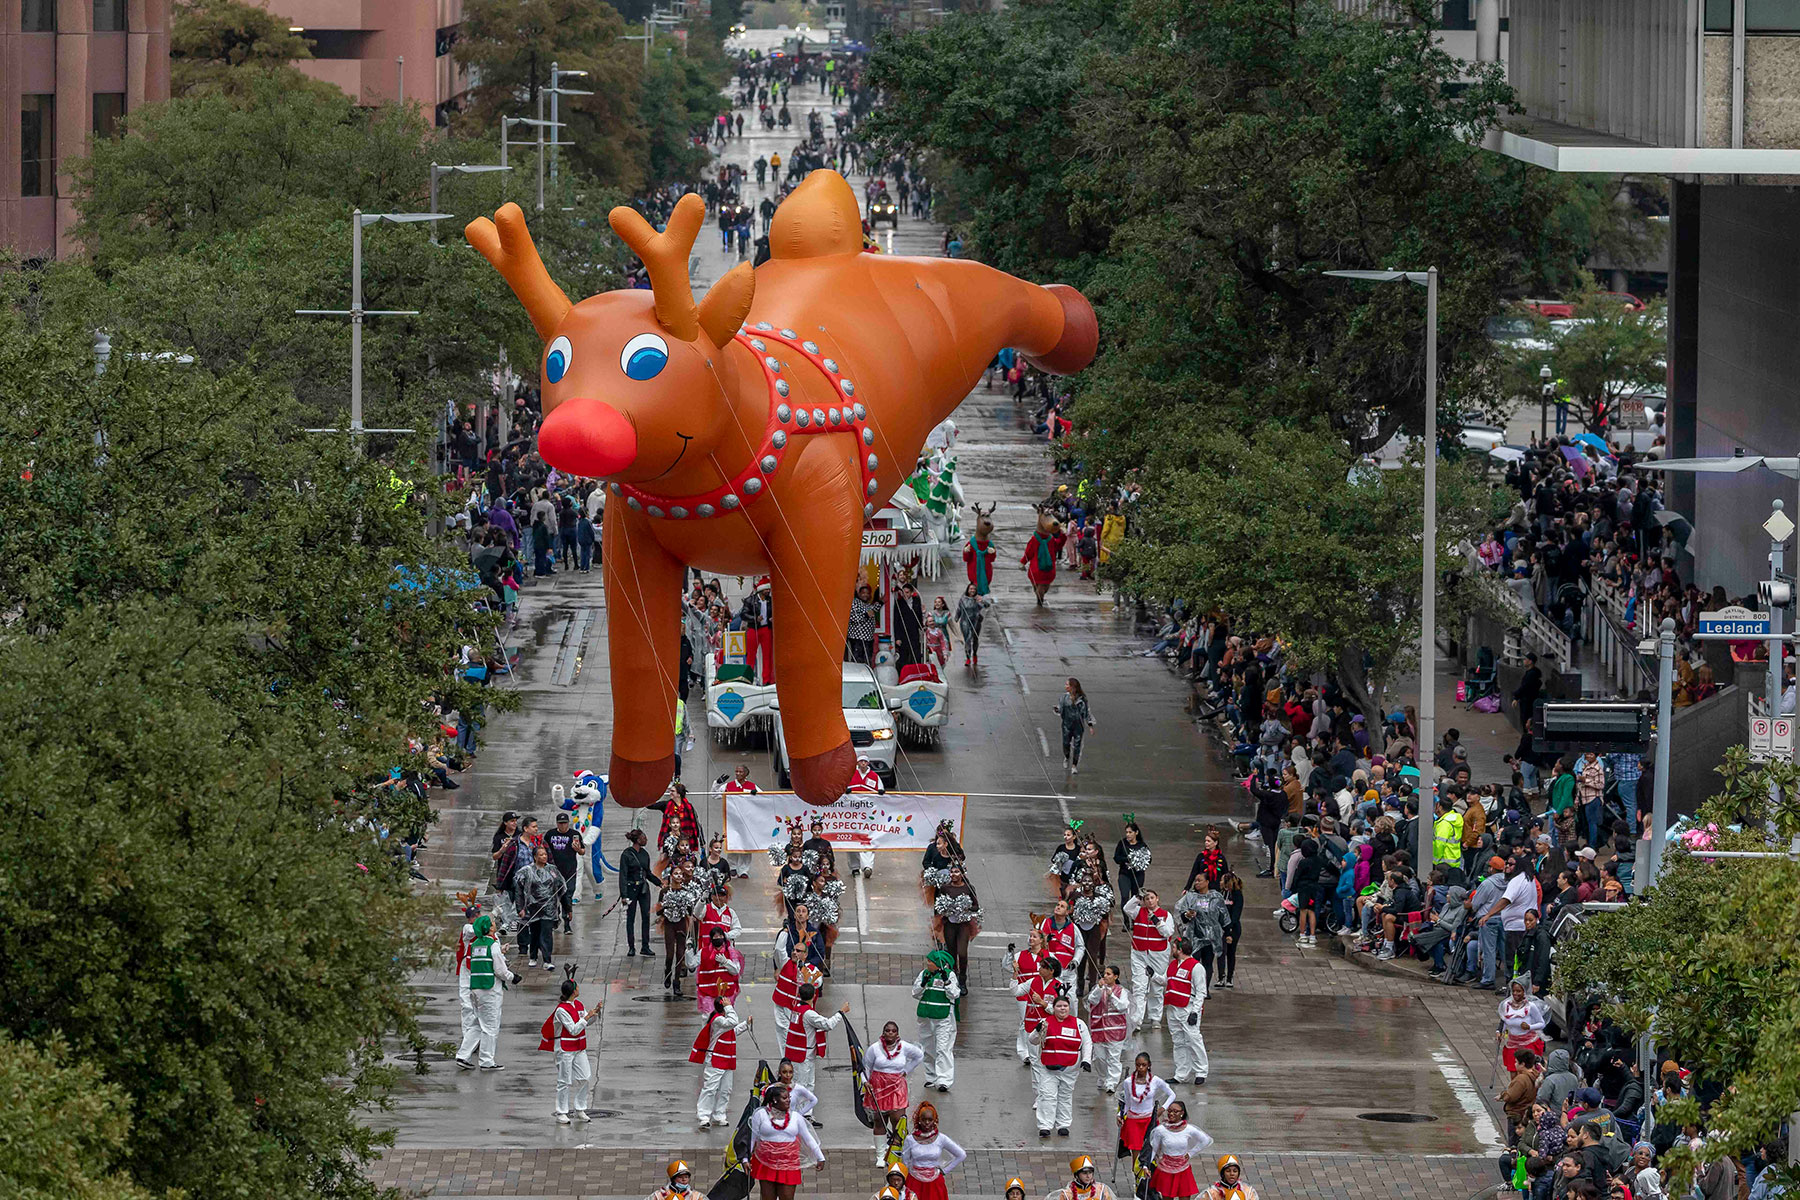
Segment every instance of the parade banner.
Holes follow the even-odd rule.
[[[939,821],[950,820],[960,842],[967,799],[963,794],[925,793],[848,793],[833,806],[815,807],[788,792],[764,792],[755,794],[729,793],[722,796],[727,852],[759,852],[789,839],[786,821],[797,816],[810,823],[815,816],[824,821],[824,837],[838,850],[922,850],[932,843]]]

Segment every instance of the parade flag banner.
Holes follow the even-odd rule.
[[[966,800],[965,794],[892,792],[884,794],[850,793],[828,808],[811,806],[792,793],[728,793],[723,796],[726,851],[736,853],[757,852],[788,841],[787,821],[797,817],[809,823],[816,817],[824,823],[824,835],[836,850],[855,851],[906,850],[921,851],[931,844],[940,821],[951,821],[958,841],[962,839]]]

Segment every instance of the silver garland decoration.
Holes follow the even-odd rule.
[[[945,886],[949,883],[951,873],[948,867],[942,868],[925,868],[922,872],[922,881],[924,885],[935,889]]]
[[[939,895],[933,905],[934,912],[952,923],[965,923],[982,919],[982,911],[974,905],[973,898],[967,894]]]
[[[1146,874],[1151,863],[1152,854],[1150,849],[1146,845],[1128,850],[1127,859],[1130,869],[1133,873],[1141,876]]]

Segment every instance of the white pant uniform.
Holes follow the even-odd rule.
[[[954,1082],[954,1044],[958,1027],[954,1015],[938,1019],[920,1018],[919,1023],[919,1042],[925,1053],[923,1062],[926,1086],[952,1087]]]
[[[502,991],[497,982],[495,987],[488,989],[474,989],[469,992],[474,1018],[472,1024],[465,1010],[463,1040],[457,1054],[458,1059],[470,1062],[470,1057],[479,1046],[479,1065],[484,1066],[494,1065],[496,1043],[501,1021]]]
[[[1020,1013],[1020,1023],[1016,1033],[1015,1050],[1018,1058],[1023,1062],[1029,1062],[1032,1057],[1032,1049],[1027,1039],[1027,1035],[1024,1025],[1025,1012],[1027,1007],[1025,1001],[1020,1001],[1018,1006]]]
[[[1057,1070],[1046,1067],[1035,1059],[1032,1065],[1037,1123],[1040,1131],[1071,1126],[1074,1088],[1080,1069],[1076,1064]]]
[[[1125,1073],[1123,1053],[1126,1044],[1124,1039],[1113,1042],[1102,1042],[1097,1040],[1093,1042],[1094,1057],[1093,1066],[1099,1088],[1103,1091],[1116,1088]]]
[[[872,870],[875,863],[875,854],[871,851],[863,851],[857,853],[856,867],[866,874],[872,874]]]
[[[814,1071],[815,1056],[809,1052],[802,1061],[793,1064],[793,1079],[796,1084],[812,1090],[815,1082]]]
[[[724,1125],[729,1119],[729,1106],[733,1087],[734,1073],[709,1064],[704,1069],[697,1104],[696,1112],[698,1121]]]
[[[557,1114],[569,1114],[572,1104],[574,1111],[587,1112],[593,1087],[592,1061],[586,1051],[568,1051],[559,1049],[555,1052],[557,1071],[556,1110]]]
[[[1204,1079],[1208,1075],[1209,1061],[1198,1020],[1191,1027],[1186,1020],[1189,1015],[1200,1016],[1201,1009],[1197,1000],[1186,1009],[1171,1006],[1166,1008],[1167,1025],[1173,1043],[1174,1077],[1176,1082],[1187,1082],[1196,1078]]]
[[[1164,1009],[1164,997],[1169,961],[1169,950],[1149,951],[1133,949],[1130,956],[1131,981],[1130,985],[1131,1003],[1129,1027],[1134,1031],[1141,1027],[1146,1015],[1152,1024],[1160,1020]]]

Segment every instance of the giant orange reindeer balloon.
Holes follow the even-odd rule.
[[[469,224],[465,235],[508,281],[544,340],[542,458],[564,472],[605,478],[610,491],[602,537],[615,715],[609,790],[623,805],[639,808],[658,799],[671,779],[683,580],[688,565],[723,574],[772,576],[773,661],[793,784],[810,804],[833,804],[850,782],[855,760],[841,708],[841,661],[864,524],[914,466],[927,432],[958,406],[1001,347],[1016,346],[1043,369],[1066,374],[1090,363],[1098,340],[1093,310],[1073,288],[1033,285],[975,262],[863,254],[858,205],[849,184],[834,171],[814,171],[777,210],[770,233],[771,257],[759,270],[740,263],[696,303],[689,286],[688,257],[706,214],[699,196],[684,196],[661,235],[628,207],[611,211],[610,226],[645,263],[654,289],[613,291],[572,304],[548,276],[516,204]]]

